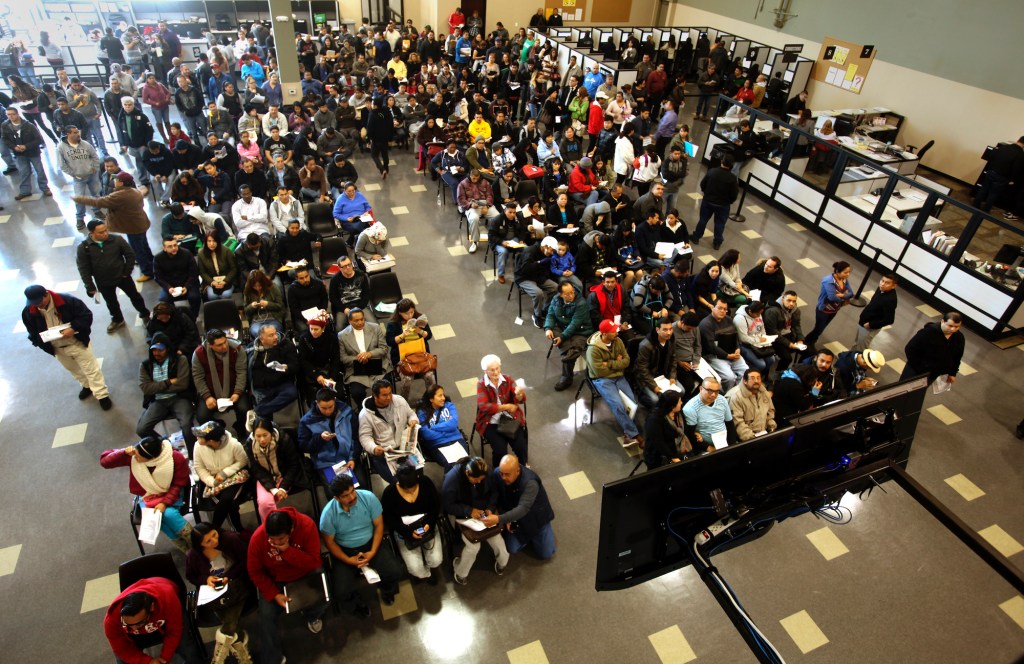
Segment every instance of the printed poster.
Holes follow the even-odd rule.
[[[850,91],[859,94],[861,88],[864,81],[864,77],[860,75],[855,75],[851,83]]]
[[[845,75],[845,81],[852,81],[856,74],[858,67],[856,64],[851,64],[848,68]]]
[[[830,85],[839,85],[841,78],[841,70],[836,67],[829,67],[826,77],[825,82]]]
[[[839,66],[844,65],[849,54],[849,49],[845,47],[839,46],[837,45],[835,48],[835,52],[831,60]]]

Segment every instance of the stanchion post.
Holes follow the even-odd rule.
[[[850,301],[850,305],[857,307],[865,307],[868,301],[862,294],[874,269],[877,264],[881,252],[881,248],[876,248],[875,254],[854,296]]]
[[[736,211],[729,216],[729,220],[738,223],[744,223],[746,219],[745,215],[742,214],[742,210],[746,194],[750,186],[751,174],[748,172],[746,179],[744,188],[740,197]]]

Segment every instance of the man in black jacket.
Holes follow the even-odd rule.
[[[200,338],[195,322],[186,314],[169,302],[159,302],[154,306],[152,318],[146,327],[148,341],[150,344],[157,334],[163,334],[168,340],[168,351],[176,355],[183,355],[187,358],[191,358],[194,351],[200,344]]]
[[[165,191],[169,188],[171,179],[174,172],[174,156],[165,144],[157,141],[150,141],[141,155],[141,165],[149,175],[153,190],[158,199],[164,199]]]
[[[1024,196],[1024,135],[1014,143],[1008,143],[998,146],[990,158],[983,174],[982,184],[973,205],[984,211],[989,212],[1007,186],[1017,188],[1017,209],[1007,209],[1003,217],[1009,220],[1017,219],[1019,214],[1024,214],[1024,209],[1020,209],[1020,203]]]
[[[120,235],[111,235],[105,223],[94,219],[87,226],[90,235],[77,247],[77,266],[88,296],[93,297],[97,291],[102,295],[112,319],[107,328],[108,333],[126,324],[117,297],[117,289],[124,291],[138,312],[144,323],[149,324],[150,313],[131,276],[135,263],[135,254],[127,241]]]
[[[698,244],[711,217],[714,216],[714,232],[713,249],[718,250],[724,241],[724,228],[729,215],[729,209],[731,205],[737,198],[739,191],[738,181],[735,175],[731,172],[734,162],[730,155],[723,155],[719,168],[710,169],[703,179],[700,184],[703,195],[700,206],[699,221],[691,237],[692,244]]]
[[[307,317],[303,316],[302,312],[312,308],[326,311],[329,305],[327,290],[321,279],[312,279],[308,266],[295,269],[295,279],[288,288],[287,295],[288,306],[296,333],[300,334],[308,328]]]
[[[187,298],[194,321],[198,317],[201,301],[198,276],[198,266],[194,257],[187,251],[180,251],[178,242],[173,239],[163,239],[163,251],[154,257],[155,279],[162,289],[159,300],[173,303]]]
[[[755,290],[761,290],[759,300],[767,305],[778,300],[785,290],[786,283],[780,258],[776,256],[771,256],[757,262],[746,274],[743,278],[743,285],[748,291]]]
[[[282,341],[274,324],[269,323],[260,328],[258,339],[254,342],[249,360],[249,371],[253,395],[256,402],[254,409],[257,416],[273,419],[274,414],[287,406],[297,399],[298,395],[295,378],[299,370],[299,361],[296,347],[289,341]]]
[[[951,311],[944,315],[940,323],[927,323],[905,346],[906,364],[899,380],[927,373],[931,382],[944,375],[950,384],[955,382],[965,346],[965,338],[960,329],[963,319],[959,312]]]
[[[68,294],[51,292],[40,285],[32,285],[25,289],[26,305],[22,312],[22,319],[32,344],[58,359],[63,367],[82,385],[78,396],[81,401],[92,395],[98,399],[103,410],[109,410],[112,405],[103,374],[90,346],[92,313],[82,301]],[[67,324],[52,341],[43,341],[42,334],[47,331]]]
[[[801,316],[797,305],[798,297],[795,291],[787,290],[777,300],[769,303],[762,317],[764,322],[766,333],[777,337],[772,345],[779,359],[777,367],[779,372],[785,371],[806,347],[801,322]]]
[[[370,293],[368,278],[365,273],[356,269],[351,258],[347,255],[343,255],[337,262],[339,270],[330,280],[328,298],[336,320],[336,329],[341,330],[348,326],[348,314],[351,309],[358,308],[366,312],[368,308]]]
[[[181,427],[190,458],[196,441],[192,429],[194,410],[190,396],[191,388],[191,371],[190,356],[175,353],[167,336],[157,332],[150,341],[148,358],[139,364],[139,385],[143,395],[143,412],[138,420],[136,432],[141,437],[159,435],[153,430],[157,424],[173,415]]]
[[[388,144],[395,132],[394,122],[389,114],[385,113],[381,108],[382,101],[380,97],[374,96],[372,100],[372,109],[369,114],[366,126],[367,138],[370,143],[371,156],[383,179],[387,178],[389,166],[389,159]]]
[[[136,104],[132,97],[123,97],[121,101],[122,111],[116,118],[117,132],[119,143],[135,161],[136,169],[139,173],[139,180],[142,185],[149,185],[150,181],[148,172],[144,169],[142,161],[146,146],[153,137],[153,130],[150,120]]]
[[[557,241],[553,237],[547,236],[539,243],[526,248],[517,258],[515,273],[515,284],[532,299],[533,305],[533,311],[532,320],[535,327],[542,329],[549,299],[557,293],[557,283],[550,278],[551,274],[549,266],[550,258],[558,247]]]
[[[859,318],[856,340],[851,350],[862,351],[870,347],[874,338],[882,328],[894,323],[898,297],[896,291],[898,277],[893,273],[888,273],[880,280],[878,288],[867,305],[862,311]]]

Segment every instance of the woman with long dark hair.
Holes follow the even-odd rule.
[[[221,244],[215,231],[206,234],[201,248],[198,253],[197,259],[201,282],[201,286],[205,292],[207,300],[228,299],[232,297],[235,288],[237,275],[237,266],[234,254]]]
[[[681,412],[684,402],[680,392],[673,390],[668,390],[661,392],[656,406],[648,415],[644,428],[645,444],[643,452],[645,462],[649,470],[671,463],[678,463],[692,450],[692,446],[684,432],[684,424]]]
[[[59,142],[53,131],[42,122],[41,111],[38,105],[40,90],[26,81],[19,75],[9,75],[8,80],[12,90],[12,96],[16,102],[21,102],[18,106],[25,119],[38,127],[41,133],[50,138],[55,143]]]
[[[459,427],[459,416],[455,406],[445,392],[442,386],[436,384],[425,391],[416,410],[421,425],[419,436],[423,452],[433,461],[443,466],[446,472],[461,460],[469,456],[468,446]]]
[[[252,337],[258,337],[259,329],[268,324],[275,325],[280,336],[284,331],[285,309],[280,289],[261,270],[255,269],[250,272],[245,284],[243,295],[246,317],[251,326],[250,332]]]
[[[429,341],[432,337],[432,332],[426,318],[419,313],[415,304],[410,298],[404,298],[398,302],[394,313],[386,325],[385,334],[386,341],[391,350],[392,364],[397,368],[404,357],[415,346],[422,345],[423,351],[415,351],[429,353]],[[436,382],[436,372],[432,370],[410,375],[399,372],[397,390],[402,397],[408,400],[413,379],[422,379],[428,391]]]
[[[832,272],[821,280],[821,285],[815,312],[815,326],[805,339],[808,346],[813,346],[841,308],[847,304],[853,296],[853,289],[848,282],[851,272],[851,265],[845,261],[838,261],[832,264]]]

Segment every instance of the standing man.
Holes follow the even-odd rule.
[[[134,252],[141,274],[135,280],[140,283],[151,280],[154,275],[154,258],[149,246],[146,234],[151,224],[144,208],[145,195],[149,192],[145,187],[136,188],[133,176],[127,172],[121,171],[113,178],[114,188],[113,192],[100,198],[73,195],[72,200],[77,203],[110,210],[105,221],[110,232],[125,234]]]
[[[97,95],[84,85],[78,77],[70,79],[71,84],[67,95],[72,108],[80,112],[85,117],[90,130],[86,133],[85,138],[96,147],[99,152],[106,156],[107,152],[101,119],[101,106]]]
[[[149,177],[142,163],[143,154],[147,145],[153,138],[153,128],[149,119],[136,104],[134,98],[125,96],[121,98],[122,111],[116,120],[119,141],[123,149],[127,149],[128,154],[134,159],[136,169],[140,174],[140,182],[144,185],[148,185]]]
[[[48,187],[48,181],[41,159],[42,137],[35,125],[23,120],[17,109],[8,107],[6,114],[8,119],[0,128],[0,134],[5,145],[14,155],[15,163],[7,166],[16,166],[16,171],[20,171],[19,194],[14,197],[17,202],[32,196],[31,179],[32,169],[35,169],[38,186],[43,196],[51,197],[52,193]]]
[[[370,610],[359,597],[356,588],[359,576],[364,568],[369,567],[379,575],[381,598],[385,605],[392,605],[398,592],[398,582],[403,576],[403,566],[395,557],[390,546],[381,546],[384,529],[381,502],[371,491],[355,489],[352,479],[348,474],[341,474],[332,479],[329,489],[334,497],[323,510],[320,519],[321,539],[335,561],[333,569],[335,600],[361,618],[369,618]]]
[[[78,127],[69,126],[67,133],[58,146],[58,161],[61,171],[66,175],[72,178],[75,196],[89,195],[95,197],[100,196],[100,187],[99,174],[101,162],[95,148],[87,142],[81,140],[81,132]],[[81,229],[85,227],[85,205],[76,202],[76,212],[77,228]],[[93,217],[101,217],[103,213],[98,208],[93,207]]]
[[[729,216],[729,208],[736,199],[739,193],[738,179],[731,171],[734,161],[731,155],[723,155],[718,168],[709,170],[700,183],[701,189],[704,195],[701,201],[698,223],[692,236],[692,242],[698,245],[710,218],[714,215],[714,230],[713,249],[718,250],[724,241],[724,228]]]
[[[184,660],[185,664],[198,664],[204,660],[193,637],[185,611],[179,598],[179,589],[175,582],[161,577],[153,577],[139,580],[120,593],[107,610],[103,624],[105,635],[118,662],[135,664],[146,661],[150,664]],[[151,657],[146,653],[146,649],[161,644],[160,657]]]
[[[193,142],[198,144],[201,136],[205,136],[207,125],[204,110],[203,97],[200,88],[194,86],[190,78],[184,74],[177,77],[178,87],[173,96],[175,105],[184,121],[187,132]]]
[[[514,554],[531,544],[538,559],[548,560],[556,554],[556,543],[551,522],[555,516],[540,478],[532,469],[520,465],[518,458],[513,454],[503,456],[496,472],[500,480],[497,485],[499,515],[496,522],[505,529],[502,533],[509,554]]]
[[[51,292],[40,285],[32,285],[25,289],[26,305],[22,312],[22,320],[33,345],[56,357],[61,364],[81,385],[78,399],[83,400],[92,395],[98,398],[102,410],[110,410],[112,404],[107,386],[99,365],[90,347],[92,313],[82,301],[70,295]],[[44,341],[41,336],[46,330],[64,326],[52,341]]]
[[[870,347],[874,338],[882,328],[894,323],[898,300],[896,289],[898,278],[894,273],[888,273],[880,280],[878,288],[867,305],[862,311],[859,319],[856,340],[851,350],[862,351]]]
[[[1024,135],[1015,142],[1001,145],[996,148],[984,171],[982,183],[977,196],[973,202],[976,207],[986,212],[990,211],[1004,190],[1015,186],[1019,187],[1024,186]],[[1016,219],[1015,211],[1009,208],[1003,216],[1008,219]]]
[[[965,346],[965,337],[960,330],[963,320],[962,315],[954,310],[943,315],[942,321],[938,323],[933,322],[926,324],[905,346],[906,364],[900,376],[900,380],[927,373],[931,382],[942,376],[946,376],[950,386],[955,382]]]
[[[117,289],[124,291],[139,314],[144,324],[149,325],[150,313],[131,278],[131,273],[134,267],[135,255],[127,241],[121,235],[111,235],[104,221],[94,220],[88,223],[89,236],[77,247],[77,267],[89,297],[93,297],[97,291],[102,295],[112,319],[107,328],[108,334],[125,325],[125,321],[117,296]]]
[[[386,179],[389,172],[389,159],[388,145],[394,134],[395,127],[390,115],[384,112],[381,107],[382,103],[382,97],[374,96],[371,101],[372,108],[367,119],[366,126],[367,138],[370,144],[371,157],[379,171],[382,179]]]

